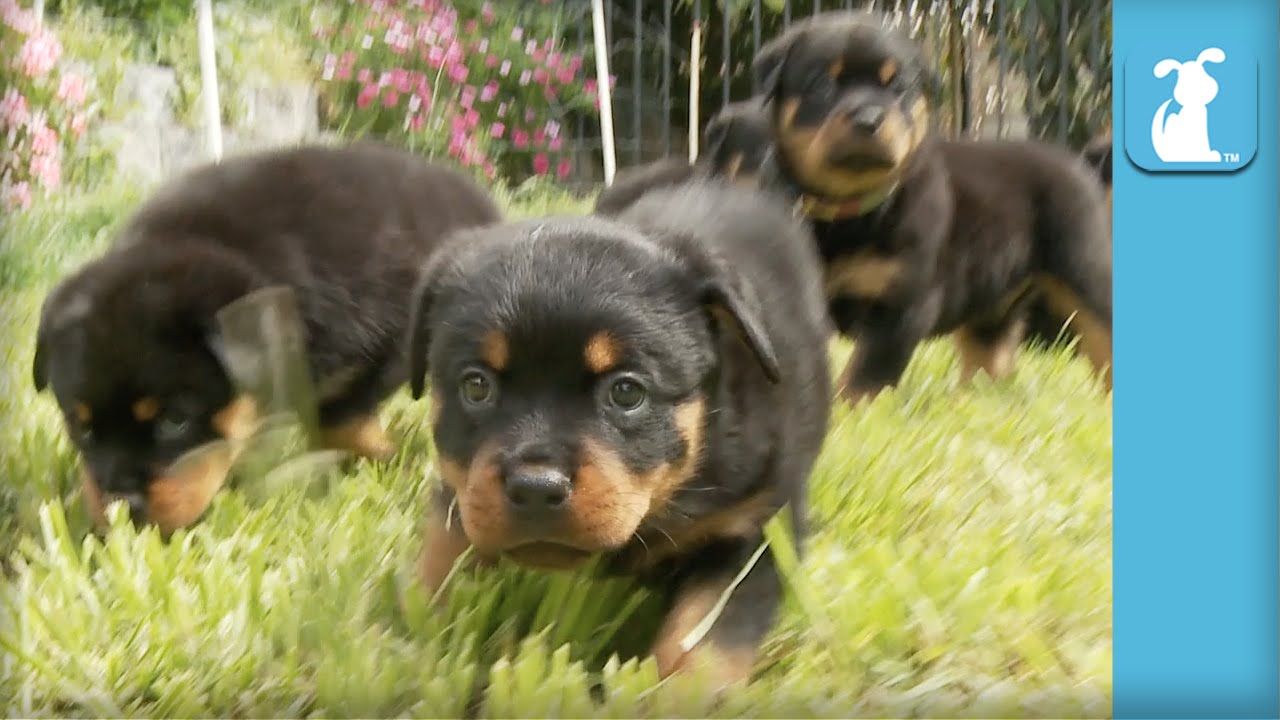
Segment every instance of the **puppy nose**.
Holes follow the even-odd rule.
[[[571,481],[565,474],[552,468],[532,466],[517,469],[507,475],[504,481],[504,487],[507,498],[512,509],[517,513],[537,515],[556,512],[566,508],[571,492]]]
[[[854,113],[851,119],[855,130],[861,133],[870,134],[875,132],[881,125],[885,116],[885,112],[883,108],[876,106],[870,106],[861,108]]]

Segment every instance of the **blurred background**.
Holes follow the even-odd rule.
[[[454,161],[502,185],[549,182],[585,191],[604,179],[590,0],[215,0],[212,7],[225,152],[331,137],[375,136]],[[1111,102],[1111,2],[1103,0],[604,0],[617,160],[619,167],[688,152],[692,37],[700,29],[698,118],[704,122],[724,104],[752,93],[749,65],[760,45],[797,19],[822,10],[871,8],[885,13],[928,47],[943,79],[938,118],[951,136],[1042,137],[1079,147],[1109,125]],[[202,137],[201,84],[194,3],[189,0],[49,0],[33,3],[1,0],[0,55],[18,60],[5,67],[0,129],[10,140],[0,161],[0,187],[6,206],[21,206],[68,183],[90,184],[105,175],[151,184],[208,157]]]

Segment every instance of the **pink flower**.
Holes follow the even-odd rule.
[[[507,114],[508,108],[508,103],[504,102],[499,104],[497,111],[497,117],[502,118]]]
[[[524,30],[521,26],[517,26],[513,28],[511,35],[511,39],[517,42],[523,38]]]
[[[533,141],[535,145],[541,146],[545,142],[546,136],[545,131],[540,128],[535,130],[533,134]]]
[[[462,83],[466,81],[470,70],[464,65],[458,64],[450,66],[448,73],[450,80],[456,83]]]
[[[31,175],[37,178],[47,190],[55,190],[60,184],[60,167],[58,159],[51,155],[34,155],[31,161],[30,170]]]
[[[25,181],[21,181],[11,186],[3,188],[2,192],[4,204],[10,208],[19,208],[26,209],[30,207],[32,203],[32,196],[29,183]]]
[[[572,168],[571,162],[567,159],[561,159],[557,166],[557,175],[559,179],[564,180],[571,174]]]
[[[525,46],[525,54],[527,55],[532,54],[536,50],[537,46],[536,40],[529,39]]]
[[[32,137],[32,153],[35,155],[51,155],[56,153],[58,148],[58,139],[56,131],[47,126],[42,126],[34,130]]]
[[[357,73],[356,77],[357,81],[363,84],[368,84],[372,78],[370,69],[366,68],[362,68]]]
[[[490,24],[496,19],[496,14],[492,2],[484,2],[481,8],[481,18],[485,24]]]
[[[541,84],[545,83],[549,78],[548,71],[540,67],[533,71],[533,78],[534,82]]]
[[[409,126],[412,130],[417,131],[422,129],[425,123],[425,118],[419,114],[412,114],[409,119]]]
[[[438,46],[433,46],[428,50],[426,59],[433,68],[438,68],[442,66],[444,62],[444,50]]]
[[[537,153],[533,159],[533,170],[539,175],[545,175],[549,171],[550,165],[549,159],[545,153]]]
[[[336,72],[336,76],[338,80],[346,81],[351,79],[352,72],[350,67],[345,65],[338,67]]]
[[[20,8],[14,0],[0,0],[0,20],[13,29],[20,35],[29,35],[38,29],[38,23],[34,12]]]
[[[401,95],[395,89],[389,89],[383,96],[383,104],[385,108],[392,108],[397,106]]]
[[[589,78],[584,80],[583,87],[584,92],[589,95],[596,95],[598,91],[598,84],[594,78]]]
[[[467,20],[464,26],[464,32],[470,34],[475,32],[478,27],[478,23],[475,19]]]
[[[532,123],[536,118],[536,112],[531,108],[526,108],[524,115],[524,119],[526,123]]]
[[[402,69],[397,69],[392,71],[392,77],[391,81],[396,90],[401,93],[407,93],[411,91],[412,87],[412,82],[409,71]]]
[[[72,118],[70,122],[70,128],[75,138],[79,138],[85,131],[87,122],[85,116],[82,114],[77,113]]]
[[[59,100],[62,100],[73,106],[78,106],[82,104],[86,97],[86,90],[84,78],[77,74],[69,72],[63,75],[60,81],[56,95]]]
[[[18,62],[28,77],[37,77],[48,73],[55,65],[62,52],[62,46],[55,36],[47,32],[41,32],[28,37],[19,51]]]
[[[526,69],[521,74],[518,81],[520,86],[525,86],[529,83],[532,73]]]
[[[511,69],[512,65],[510,60],[504,60],[501,64],[499,70],[499,74],[504,77],[508,76]]]
[[[459,103],[463,108],[471,109],[477,96],[477,92],[474,86],[465,86],[460,94]]]
[[[358,108],[363,109],[368,107],[379,94],[379,89],[377,85],[371,84],[366,84],[361,90],[357,97],[356,102]]]
[[[576,73],[572,70],[568,68],[562,68],[557,71],[556,80],[560,83],[564,85],[572,83]]]
[[[512,144],[517,149],[526,149],[529,144],[529,140],[528,133],[521,129],[517,129],[512,132]]]
[[[19,127],[27,124],[30,116],[27,100],[16,88],[10,87],[0,101],[0,126],[7,125],[11,127]]]
[[[468,109],[464,115],[464,121],[467,128],[469,130],[476,128],[479,124],[480,118],[479,112],[473,109]]]
[[[486,68],[491,68],[496,67],[499,63],[499,59],[496,55],[492,54],[488,54],[485,59],[485,64]]]
[[[491,127],[490,132],[490,136],[493,138],[498,139],[502,138],[505,132],[505,125],[500,122],[494,122]]]
[[[561,149],[562,145],[562,138],[556,137],[553,137],[548,144],[548,150],[555,152],[557,152]]]
[[[496,81],[490,80],[483,88],[480,94],[480,98],[481,102],[490,102],[496,98],[499,88],[499,87]]]

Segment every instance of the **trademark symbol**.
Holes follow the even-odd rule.
[[[1223,162],[1239,162],[1240,158],[1239,153],[1223,153],[1222,158]]]

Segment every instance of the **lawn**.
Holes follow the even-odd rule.
[[[0,545],[7,573],[0,608],[0,712],[12,716],[177,717],[603,716],[865,716],[1108,717],[1112,696],[1111,404],[1083,361],[1064,351],[1027,351],[1013,378],[958,388],[954,348],[940,341],[919,351],[899,389],[852,413],[839,406],[810,487],[815,532],[803,561],[788,574],[788,601],[749,687],[714,705],[693,677],[658,683],[652,662],[610,657],[652,623],[652,606],[623,581],[598,582],[579,575],[540,575],[509,568],[454,577],[447,607],[433,614],[413,592],[400,602],[418,546],[430,457],[425,405],[399,392],[384,413],[403,450],[389,465],[361,464],[331,483],[301,482],[265,490],[250,477],[218,499],[203,523],[165,543],[118,520],[103,540],[90,534],[76,486],[76,463],[52,400],[31,388],[30,361],[39,302],[58,276],[100,250],[138,194],[115,188],[47,202],[1,223],[0,286],[4,361],[0,383]],[[507,201],[514,214],[582,211],[583,204],[542,196]],[[833,345],[832,358],[843,362],[849,346]]]

